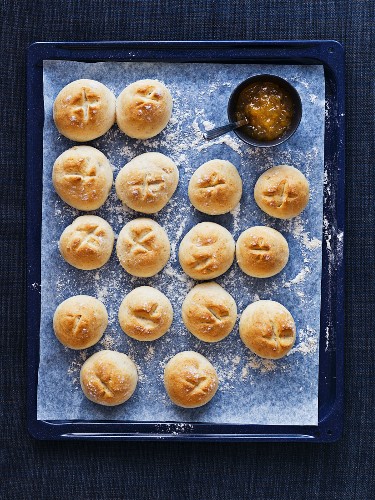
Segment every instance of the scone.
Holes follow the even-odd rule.
[[[118,316],[120,325],[123,331],[129,336],[140,341],[151,341],[159,338],[165,334],[170,327],[173,319],[173,311],[172,306],[168,298],[162,293],[153,287],[147,286],[141,286],[133,290],[125,297],[120,306]]]
[[[267,214],[276,218],[285,219],[293,218],[301,213],[309,202],[309,185],[305,176],[297,169],[291,166],[285,165],[280,165],[269,169],[260,176],[255,184],[254,193],[255,200],[259,207]]]
[[[239,202],[242,195],[242,181],[236,168],[233,164],[228,161],[218,159],[214,159],[203,164],[195,171],[190,180],[188,188],[188,194],[192,205],[200,211],[207,214],[214,215],[224,214],[234,209]]]
[[[145,218],[139,218],[131,221],[124,226],[118,237],[116,250],[118,258],[122,267],[131,275],[139,277],[149,277],[158,273],[166,264],[170,256],[170,245],[168,237],[164,229],[158,223],[151,219]]]
[[[289,248],[286,240],[281,233],[274,229],[266,226],[254,226],[242,232],[236,244],[236,255],[237,261],[242,271],[253,277],[262,278],[267,278],[275,275],[281,271],[288,262],[289,254]]]
[[[103,135],[108,131],[115,122],[116,102],[115,95],[104,85],[98,81],[86,79],[82,79],[71,82],[61,90],[54,101],[53,110],[53,117],[57,128],[60,133],[71,140],[78,142],[83,142],[90,141]]]
[[[86,360],[81,369],[80,376],[80,381],[83,392],[88,399],[95,403],[107,406],[113,406],[121,404],[128,400],[135,391],[138,380],[138,376],[136,367],[133,361],[126,355],[119,352],[108,350],[103,350],[96,353]]]
[[[233,297],[215,282],[209,282],[196,285],[187,295],[182,305],[182,319],[187,329],[195,336],[199,339],[206,342],[217,342],[228,336],[235,324],[237,315],[237,307]]]
[[[171,116],[173,104],[171,94],[165,85],[157,80],[146,79],[137,81],[131,84],[124,89],[117,98],[116,109],[116,120],[119,127],[125,134],[133,138],[140,139],[145,139],[153,137],[160,133],[166,126]]]
[[[92,346],[98,342],[102,336],[108,324],[108,316],[107,311],[103,303],[96,298],[86,295],[79,295],[68,298],[64,301],[56,308],[53,319],[53,326],[56,337],[63,345],[72,349],[85,349]]]
[[[228,270],[233,263],[235,248],[235,244],[233,238],[227,229],[217,224],[209,222],[202,222],[193,227],[185,236],[182,241],[179,248],[179,261],[185,273],[194,279],[199,280],[209,280],[219,276]]]
[[[53,167],[52,179],[54,187],[57,193],[64,202],[79,210],[86,211],[91,211],[97,209],[104,204],[109,194],[113,181],[113,173],[109,162],[105,155],[95,148],[88,146],[76,146],[62,153],[56,160]]]
[[[215,369],[209,361],[205,357],[198,353],[193,351],[185,351],[177,354],[169,361],[165,367],[164,374],[164,384],[169,397],[174,404],[186,408],[194,408],[202,406],[209,402],[216,393],[218,386],[218,377]]]
[[[163,154],[155,152],[141,154],[128,163],[120,170],[115,183],[117,195],[124,204],[136,211],[149,214],[157,212],[163,208],[171,198],[177,187],[179,176],[178,169],[172,160]]]
[[[290,312],[284,306],[277,302],[268,300],[260,300],[249,305],[242,314],[239,325],[240,336],[245,345],[260,357],[268,359],[279,359],[286,355],[294,345],[296,337],[296,328],[294,320]]]
[[[82,270],[92,270],[102,267],[109,259],[113,250],[114,240],[114,234],[112,229],[108,223],[103,219],[97,216],[91,215],[77,217],[63,232],[60,238],[59,247],[62,257],[71,265]]]

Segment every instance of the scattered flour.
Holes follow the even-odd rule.
[[[307,266],[302,270],[292,279],[282,284],[284,288],[289,288],[293,285],[298,285],[304,282],[307,275],[311,273],[311,269]]]
[[[243,156],[242,149],[241,150],[242,143],[241,145],[238,139],[238,141],[232,137],[231,137],[227,135],[220,137],[211,141],[208,141],[198,146],[197,149],[200,152],[209,148],[213,146],[214,145],[218,145],[223,144],[229,147],[241,156]]]
[[[236,233],[237,233],[240,227],[240,214],[241,208],[240,201],[235,208],[230,212],[233,217],[233,232]]]
[[[206,131],[210,130],[214,128],[215,128],[215,124],[212,122],[205,120],[203,121],[203,125]]]
[[[267,359],[263,359],[259,357],[254,354],[249,354],[247,363],[242,369],[241,374],[241,378],[244,380],[249,376],[250,370],[258,371],[263,374],[275,371],[281,368],[281,365],[276,363],[277,362]]]
[[[155,354],[155,347],[152,345],[150,345],[147,350],[147,352],[145,356],[144,355],[144,359],[146,362],[152,360]]]
[[[120,347],[119,346],[118,342],[109,334],[107,332],[102,338],[99,343],[102,348],[106,350],[115,350]]]
[[[298,333],[298,341],[295,345],[291,350],[289,354],[290,355],[294,353],[300,353],[305,356],[310,355],[316,353],[318,346],[318,342],[319,338],[317,334],[318,333],[313,327],[312,329],[308,324],[305,329],[300,329]]]
[[[305,225],[300,215],[294,219],[288,222],[288,227],[293,237],[300,241],[304,249],[311,251],[321,248],[322,244],[321,240],[314,238],[310,239],[309,232],[305,231]]]

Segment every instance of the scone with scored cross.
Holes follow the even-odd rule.
[[[141,286],[133,290],[125,297],[120,306],[118,316],[120,325],[123,331],[129,336],[140,341],[150,341],[158,339],[166,333],[170,327],[173,319],[173,311],[172,306],[168,298],[161,291],[149,286]]]
[[[188,188],[188,194],[192,205],[200,211],[207,214],[214,215],[223,214],[229,212],[235,208],[239,202],[242,195],[242,181],[236,168],[233,164],[228,161],[218,159],[214,159],[203,164],[195,171],[190,180]]]
[[[62,344],[72,349],[85,349],[92,346],[98,342],[102,336],[108,324],[108,316],[107,311],[103,303],[96,298],[86,295],[78,295],[69,298],[59,304],[55,311],[53,319],[53,326],[56,337]]]
[[[289,219],[295,217],[301,213],[307,205],[309,200],[309,185],[305,175],[293,166],[285,165],[280,165],[271,168],[264,172],[258,179],[254,188],[254,197],[257,204],[265,213],[276,218],[285,219]]]
[[[131,275],[139,277],[150,277],[158,273],[166,264],[170,256],[170,245],[168,237],[164,229],[158,223],[151,219],[145,218],[137,218],[127,223],[121,231],[118,237],[116,249],[118,258],[122,267]]]
[[[53,110],[53,116],[56,127],[61,134],[70,139],[77,142],[84,142],[93,140],[103,135],[111,128],[115,121],[116,105],[116,99],[114,94],[104,85],[98,81],[87,79],[81,79],[72,82],[65,86],[59,93],[54,101]]]
[[[289,249],[287,241],[281,233],[271,227],[263,226],[254,226],[243,231],[237,241],[236,246],[236,255],[237,261],[242,271],[253,277],[262,278],[272,277],[281,271],[287,263],[289,258]]]
[[[232,264],[234,258],[235,244],[232,236],[227,229],[215,223],[207,222],[202,222],[193,227],[185,236],[182,241],[179,248],[179,260],[184,272],[194,279],[199,280],[209,280],[219,276],[228,270]]]
[[[208,403],[214,396],[218,388],[218,377],[215,369],[211,363],[202,355],[193,351],[185,351],[177,354],[171,358],[165,367],[164,374],[164,382],[166,390],[172,402],[177,405],[186,408],[194,408],[202,406]]]
[[[79,210],[86,211],[91,211],[97,209],[104,204],[109,194],[113,181],[113,174],[111,166],[105,155],[95,148],[88,146],[76,146],[63,152],[56,160],[53,167],[52,179],[55,190],[62,200],[71,206]]]
[[[81,387],[85,396],[91,401],[98,404],[106,406],[113,406],[121,404],[128,400],[133,394],[136,388],[138,380],[138,375],[135,363],[125,354],[120,352],[109,350],[102,350],[89,357],[82,366],[80,373],[80,379]]]
[[[260,357],[268,359],[279,359],[286,355],[294,345],[296,337],[296,328],[294,320],[290,312],[281,304],[275,301],[267,300],[260,300],[251,304],[245,309],[240,318],[239,329],[241,339],[248,348]]]
[[[167,87],[161,82],[157,80],[146,79],[137,81],[131,84],[124,89],[117,98],[116,109],[116,120],[120,130],[130,137],[138,139],[145,139],[153,137],[160,133],[166,126],[170,119],[173,105],[172,97]]]
[[[115,184],[117,196],[126,205],[136,211],[149,214],[158,212],[166,205],[176,190],[179,178],[179,173],[177,167],[171,159],[161,153],[155,152],[151,152],[142,154],[134,158],[122,168],[117,176]]]
[[[203,341],[212,343],[217,342],[227,337],[232,330],[235,324],[237,316],[237,306],[232,296],[218,284],[214,282],[197,284],[187,295],[182,305],[182,318],[186,327],[194,336]]]
[[[71,265],[82,270],[92,270],[102,267],[109,259],[113,250],[114,240],[114,234],[112,228],[105,220],[100,217],[92,215],[85,215],[77,218],[63,231],[59,241],[59,247],[62,257]]]

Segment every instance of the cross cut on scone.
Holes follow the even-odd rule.
[[[75,181],[84,183],[84,184],[92,182],[97,175],[97,164],[92,159],[85,157],[78,158],[80,159],[73,158],[65,163],[64,168],[65,171],[64,178],[71,182],[75,183]]]
[[[293,191],[290,187],[288,182],[286,180],[282,180],[276,187],[269,188],[265,191],[263,193],[267,203],[272,206],[279,208],[286,203],[290,199],[294,199],[299,195]]]
[[[97,249],[100,245],[100,237],[104,236],[105,232],[97,225],[85,225],[77,227],[76,232],[76,244],[75,249],[77,250],[81,247],[85,245],[89,248],[93,249]]]
[[[96,114],[100,106],[100,96],[96,93],[92,91],[89,87],[83,87],[81,92],[76,94],[71,100],[73,117],[74,115],[78,121],[86,125],[92,117],[92,115]]]
[[[141,198],[146,201],[148,200],[152,200],[158,193],[164,189],[165,185],[165,180],[162,175],[153,175],[148,172],[146,173],[142,172],[142,177],[135,181],[130,182],[136,189],[138,195],[140,194]]]
[[[152,250],[153,243],[155,239],[155,235],[154,231],[150,228],[141,228],[141,229],[133,227],[128,237],[128,241],[131,247],[131,251],[133,254],[146,253]]]

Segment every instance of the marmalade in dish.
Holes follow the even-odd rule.
[[[258,81],[250,84],[242,90],[237,101],[235,114],[237,121],[247,119],[248,123],[241,129],[252,138],[261,141],[271,141],[280,138],[287,131],[291,124],[294,111],[294,107],[292,99],[288,93],[277,83],[264,81]]]

